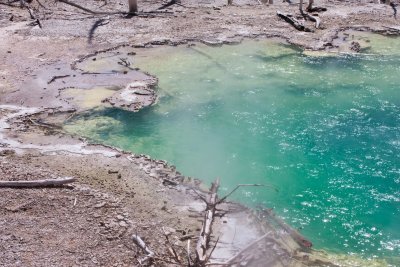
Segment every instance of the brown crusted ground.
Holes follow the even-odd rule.
[[[180,174],[163,162],[96,145],[85,145],[78,151],[74,145],[82,145],[81,141],[72,139],[54,128],[45,128],[27,122],[22,118],[16,118],[12,126],[12,134],[7,134],[19,142],[12,148],[5,139],[1,145],[4,149],[0,150],[0,180],[27,180],[54,179],[60,177],[77,177],[77,182],[72,185],[57,188],[19,189],[0,188],[0,266],[134,266],[146,255],[134,245],[131,237],[134,233],[140,236],[162,261],[155,261],[156,266],[163,266],[174,260],[168,249],[173,246],[182,259],[186,253],[186,240],[179,240],[184,236],[196,234],[201,226],[200,213],[204,206],[190,192],[186,194],[187,187],[163,185],[163,179],[180,180]],[[13,112],[3,112],[1,116],[6,116]],[[169,237],[169,243],[166,238],[166,233]]]
[[[68,176],[78,177],[78,182],[70,187],[34,189],[0,189],[0,266],[135,266],[144,255],[133,243],[130,237],[134,234],[139,234],[163,261],[156,261],[155,266],[167,265],[173,257],[168,249],[171,245],[166,240],[162,228],[171,233],[170,240],[184,259],[186,241],[178,240],[186,234],[197,234],[200,227],[199,212],[204,206],[184,187],[166,186],[162,184],[163,177],[180,179],[180,174],[161,162],[151,160],[144,157],[133,158],[128,154],[103,147],[81,146],[87,153],[80,153],[71,147],[83,142],[61,134],[58,129],[40,127],[23,118],[16,118],[11,125],[11,129],[2,129],[5,139],[0,139],[0,180],[27,180]],[[48,0],[39,1],[48,9],[39,6],[35,0],[31,5],[43,28],[33,25],[27,10],[5,5],[8,1],[0,0],[0,105],[7,104],[44,108],[42,116],[52,122],[51,112],[72,109],[72,105],[57,98],[59,94],[57,86],[46,88],[38,86],[31,81],[40,76],[44,84],[58,73],[54,63],[64,71],[70,70],[69,66],[76,60],[93,52],[124,44],[143,46],[147,44],[175,44],[190,41],[201,41],[211,44],[240,41],[244,37],[264,37],[275,36],[309,49],[322,49],[329,48],[338,31],[347,27],[385,32],[399,24],[392,18],[392,11],[389,6],[355,1],[316,1],[318,5],[327,7],[328,11],[320,14],[323,27],[312,33],[298,32],[276,16],[276,10],[297,14],[297,6],[277,1],[274,5],[260,5],[254,0],[236,0],[233,6],[224,6],[224,1],[204,1],[182,0],[182,6],[174,5],[167,9],[168,13],[150,13],[128,19],[121,15],[89,15],[70,6]],[[95,10],[110,11],[127,11],[126,0],[109,1],[102,7],[105,1],[76,1],[75,2]],[[162,1],[138,1],[141,11],[152,11],[161,6]],[[101,18],[106,24],[98,27],[90,37],[90,29]],[[10,112],[0,106],[0,120]],[[12,147],[6,140],[18,140],[18,146]],[[221,220],[217,229],[227,221]],[[269,266],[286,266],[281,263]],[[312,28],[312,22],[306,24]]]

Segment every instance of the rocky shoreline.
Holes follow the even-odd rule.
[[[277,18],[276,9],[296,12],[297,7],[282,3],[262,7],[255,2],[241,1],[238,5],[226,6],[218,2],[212,5],[188,1],[182,6],[172,6],[168,13],[130,20],[120,17],[106,17],[109,23],[99,27],[88,43],[87,35],[92,25],[99,17],[78,12],[71,7],[58,4],[49,11],[37,8],[37,15],[42,19],[43,29],[31,25],[25,10],[15,7],[1,6],[0,29],[0,55],[3,59],[0,65],[0,180],[32,180],[68,176],[77,177],[78,182],[71,186],[58,188],[28,189],[3,189],[0,198],[0,257],[4,266],[44,266],[48,265],[123,266],[139,265],[146,253],[136,247],[131,238],[133,234],[141,236],[157,256],[153,262],[153,266],[180,266],[186,261],[188,240],[191,248],[189,253],[194,257],[195,245],[202,223],[205,204],[195,191],[205,196],[207,191],[200,181],[186,177],[162,160],[155,160],[145,155],[136,155],[107,146],[90,144],[80,137],[72,137],[62,132],[61,125],[75,112],[92,108],[81,104],[88,99],[78,100],[77,95],[62,95],[64,90],[70,88],[88,90],[98,84],[106,89],[106,101],[113,105],[135,111],[155,103],[156,97],[153,88],[157,81],[150,75],[131,68],[126,61],[120,73],[83,73],[78,66],[83,59],[123,46],[149,48],[153,46],[189,44],[197,41],[210,45],[235,44],[246,38],[279,38],[304,49],[329,51],[335,48],[333,42],[340,32],[353,29],[392,35],[400,32],[386,5],[347,3],[339,1],[323,1],[329,10],[321,16],[323,27],[313,33],[298,32]],[[266,262],[271,266],[336,266],[327,254],[302,248],[291,234],[258,219],[259,215],[235,203],[224,203],[221,208],[229,212],[215,220],[214,237],[220,237],[211,261],[221,263],[234,258],[245,266],[260,266]],[[144,9],[151,10],[160,3],[151,1],[142,3]],[[119,9],[126,1],[115,1],[106,8]],[[254,242],[266,233],[270,234],[263,244]],[[87,5],[96,5],[96,1],[87,1]],[[147,79],[148,83],[131,85]],[[51,1],[42,1],[47,6],[51,7]],[[94,103],[105,100],[99,97]],[[82,27],[76,28],[78,22]]]

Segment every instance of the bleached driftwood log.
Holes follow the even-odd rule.
[[[155,254],[154,252],[150,250],[143,240],[137,235],[132,235],[132,238],[135,244],[141,248],[147,255],[147,256],[140,260],[139,261],[140,264],[142,264],[149,260],[153,258]]]
[[[207,262],[208,258],[207,251],[209,247],[209,243],[212,231],[212,226],[216,210],[216,205],[218,204],[217,199],[217,193],[219,186],[219,179],[215,179],[217,180],[212,184],[210,189],[210,193],[206,202],[207,207],[205,211],[204,220],[202,227],[197,244],[196,249],[196,266],[205,266]]]
[[[41,187],[54,186],[58,186],[74,182],[77,180],[73,177],[64,177],[66,178],[56,179],[36,180],[29,181],[25,180],[21,181],[0,181],[0,189],[1,187],[14,188],[23,188],[30,187],[28,188]]]

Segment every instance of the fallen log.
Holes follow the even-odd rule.
[[[206,202],[207,207],[205,211],[204,220],[202,227],[197,244],[196,249],[196,259],[195,266],[205,266],[208,260],[207,251],[209,248],[209,243],[211,236],[212,230],[212,226],[216,209],[216,205],[218,204],[217,199],[217,193],[219,186],[219,178],[211,185],[210,193]]]
[[[284,20],[295,28],[300,31],[309,32],[313,32],[312,30],[305,26],[301,23],[295,18],[291,15],[289,14],[285,14],[279,11],[277,11],[277,15],[282,19]]]
[[[149,260],[153,259],[155,253],[149,249],[143,240],[137,235],[132,235],[132,238],[135,244],[141,248],[147,255],[147,256],[140,260],[139,261],[140,264],[142,264],[148,261]]]
[[[77,180],[73,177],[64,177],[66,178],[56,179],[36,180],[29,181],[25,180],[21,181],[0,181],[0,188],[33,188],[42,187],[55,186],[59,186],[70,183],[74,182]]]

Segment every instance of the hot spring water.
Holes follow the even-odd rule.
[[[366,258],[386,258],[390,262],[397,262],[400,252],[400,53],[400,40],[378,37],[369,41],[372,47],[362,55],[309,55],[289,46],[270,41],[247,41],[239,45],[213,48],[201,45],[189,47],[165,47],[144,51],[133,58],[133,64],[159,78],[159,102],[154,106],[135,113],[114,109],[96,109],[80,115],[65,125],[65,129],[103,143],[166,160],[177,167],[184,175],[196,177],[209,182],[219,176],[223,182],[222,195],[240,183],[255,183],[272,184],[280,191],[258,188],[246,188],[236,193],[233,199],[252,206],[262,204],[272,208],[292,226],[298,229],[314,243],[314,247],[337,253],[355,253]],[[89,70],[96,66],[86,66]]]

